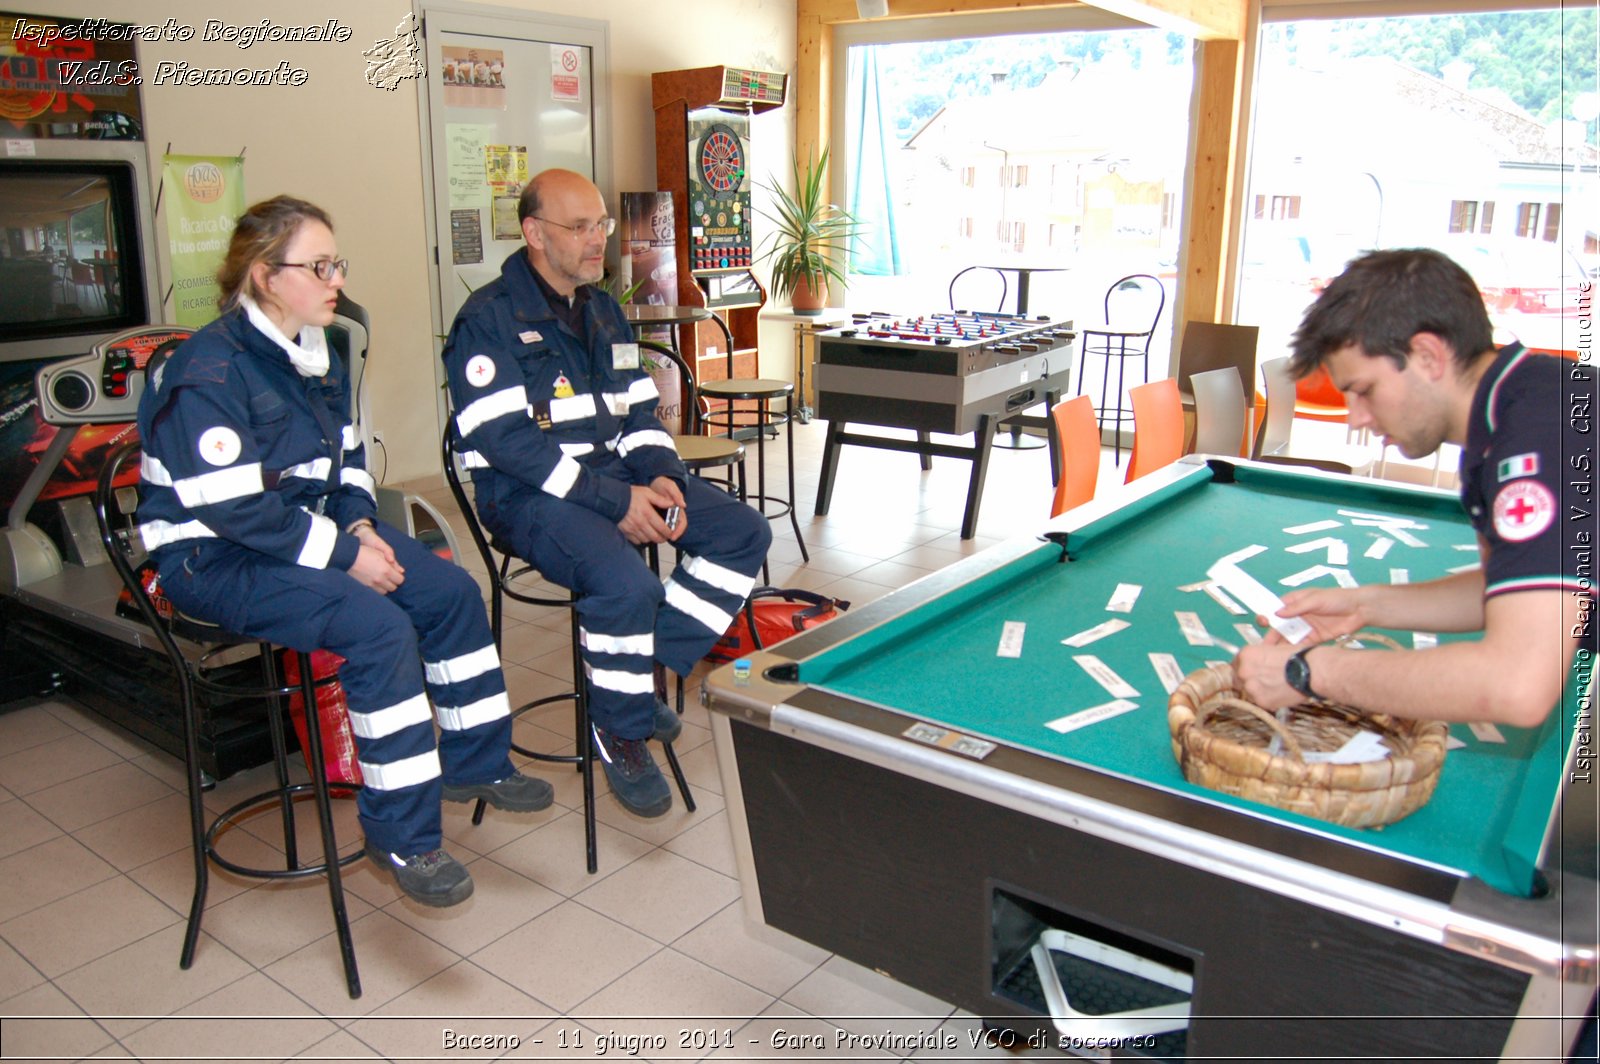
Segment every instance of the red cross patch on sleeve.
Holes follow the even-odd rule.
[[[1503,487],[1496,496],[1493,505],[1493,522],[1496,533],[1507,542],[1521,542],[1537,537],[1549,528],[1556,515],[1556,502],[1550,490],[1540,480],[1522,479],[1511,482]]]

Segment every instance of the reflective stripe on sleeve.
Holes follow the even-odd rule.
[[[357,437],[354,425],[345,425],[342,430],[341,435],[341,444],[342,450],[347,452],[352,451],[361,446],[361,440]]]
[[[184,507],[191,509],[201,506],[261,494],[264,488],[260,463],[249,464],[221,469],[191,477],[179,478],[171,483]]]
[[[295,465],[284,470],[280,475],[280,479],[296,478],[310,480],[321,483],[326,481],[333,465],[331,459],[324,457]]]
[[[626,416],[630,408],[630,400],[628,392],[620,393],[605,393],[603,397],[605,405],[609,412],[618,417]]]
[[[508,717],[510,713],[509,699],[505,693],[500,693],[460,707],[438,707],[437,712],[441,729],[453,731],[465,731],[478,726]]]
[[[140,535],[147,551],[153,551],[162,546],[197,538],[216,538],[216,533],[198,519],[176,524],[160,520],[152,520],[142,523],[139,527]]]
[[[629,403],[634,405],[654,399],[660,399],[660,393],[653,378],[645,376],[631,382],[627,394],[627,399]]]
[[[171,475],[162,462],[154,456],[147,453],[141,453],[141,476],[144,481],[153,485],[171,487],[173,482]]]
[[[559,445],[563,454],[575,458],[591,454],[595,449],[595,444],[585,442],[581,443],[563,443]]]
[[[440,765],[437,749],[432,749],[424,753],[385,764],[377,764],[359,760],[364,785],[371,790],[392,791],[428,782],[440,776]]]
[[[425,675],[430,684],[446,684],[459,683],[495,670],[500,666],[499,657],[494,645],[490,644],[465,654],[435,662],[424,662]]]
[[[521,384],[486,395],[469,404],[456,414],[458,430],[463,437],[468,436],[480,426],[498,418],[512,414],[525,414],[528,404],[526,390]]]
[[[627,434],[619,441],[616,449],[618,454],[624,456],[634,451],[648,447],[660,447],[676,453],[675,446],[670,436],[662,430],[652,429]]]
[[[479,451],[473,451],[458,452],[458,458],[461,468],[466,470],[491,468],[490,464]]]
[[[711,631],[720,634],[726,631],[733,622],[733,616],[699,597],[682,585],[670,579],[665,586],[665,599],[666,603],[698,621]]]
[[[341,470],[340,477],[341,484],[360,489],[375,500],[376,484],[375,479],[365,470],[354,468],[346,468]]]
[[[370,739],[382,738],[419,723],[431,722],[432,716],[428,700],[423,693],[396,704],[368,713],[349,710],[352,731],[359,737]]]
[[[296,559],[296,563],[305,567],[322,569],[327,567],[337,541],[338,529],[332,520],[320,515],[310,514],[311,524],[299,554]]]
[[[565,498],[575,485],[582,471],[582,467],[571,457],[563,455],[541,486],[542,491],[559,498]]]
[[[613,654],[626,654],[654,656],[654,636],[652,632],[635,635],[625,635],[617,636],[594,633],[580,627],[580,643],[584,648],[598,653]]]

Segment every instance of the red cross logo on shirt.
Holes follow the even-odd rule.
[[[1551,490],[1538,480],[1522,479],[1511,482],[1501,489],[1493,504],[1493,528],[1501,539],[1511,542],[1523,542],[1537,537],[1549,528],[1555,517],[1556,505]]]
[[[465,366],[465,375],[474,386],[485,387],[492,382],[496,374],[495,364],[490,357],[482,354],[478,354],[471,357]]]

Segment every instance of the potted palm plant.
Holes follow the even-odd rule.
[[[793,193],[774,183],[761,184],[772,196],[772,211],[757,209],[775,227],[762,242],[761,254],[771,262],[771,283],[776,293],[790,296],[795,314],[818,314],[826,304],[828,279],[847,284],[839,264],[846,242],[860,230],[857,221],[847,212],[826,200],[824,183],[829,151],[824,147],[820,157],[812,159],[803,169],[797,157],[794,164]]]

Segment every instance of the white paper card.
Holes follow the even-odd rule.
[[[1010,658],[1020,658],[1025,632],[1025,622],[1017,621],[1005,621],[996,656]]]
[[[1214,582],[1209,582],[1204,587],[1204,591],[1230,614],[1243,615],[1247,612],[1245,608],[1235,601],[1218,585]]]
[[[1471,732],[1480,742],[1491,743],[1503,743],[1507,740],[1494,723],[1487,722],[1469,722],[1467,726]]]
[[[1251,611],[1264,618],[1291,643],[1298,643],[1311,634],[1312,630],[1308,623],[1299,618],[1280,618],[1276,613],[1282,606],[1282,601],[1275,593],[1245,572],[1230,564],[1220,562],[1208,571],[1208,575]]]
[[[1189,611],[1175,611],[1174,615],[1182,633],[1190,646],[1210,646],[1212,641],[1210,636],[1197,614]]]
[[[1095,656],[1089,655],[1075,655],[1073,659],[1081,667],[1114,698],[1138,698],[1139,692]]]
[[[1240,623],[1233,626],[1247,645],[1252,645],[1260,643],[1263,637],[1259,630],[1254,625],[1247,623]]]
[[[1390,571],[1390,583],[1396,585],[1403,585],[1410,583],[1409,574],[1409,570],[1404,568],[1392,568]]]
[[[1327,570],[1341,588],[1354,588],[1360,585],[1347,568],[1331,567]]]
[[[1342,527],[1342,523],[1335,520],[1329,519],[1301,525],[1283,528],[1283,533],[1291,535],[1300,535]]]
[[[1132,611],[1142,589],[1140,585],[1128,583],[1119,583],[1106,607],[1107,612],[1128,613]]]
[[[1336,566],[1347,565],[1349,560],[1349,546],[1345,541],[1332,537],[1323,537],[1318,539],[1295,544],[1284,548],[1291,553],[1307,553],[1317,550],[1325,550],[1327,554],[1327,564]]]
[[[1391,751],[1383,742],[1381,736],[1373,732],[1359,731],[1337,750],[1324,752],[1306,752],[1303,759],[1308,763],[1351,764],[1381,760],[1390,756]]]
[[[1412,639],[1414,648],[1419,650],[1435,648],[1438,644],[1438,636],[1434,633],[1417,631],[1413,633]]]
[[[1130,627],[1129,622],[1121,619],[1113,618],[1086,630],[1077,633],[1062,640],[1063,645],[1074,647],[1082,647]]]
[[[1148,656],[1152,666],[1161,684],[1169,695],[1174,692],[1183,681],[1185,675],[1178,663],[1175,656],[1169,653],[1151,652]]]
[[[1046,723],[1046,727],[1061,734],[1065,734],[1083,727],[1094,724],[1138,708],[1137,703],[1123,699],[1117,699]]]
[[[1329,575],[1332,571],[1328,566],[1319,564],[1282,578],[1279,583],[1291,587],[1297,587],[1325,575]]]
[[[1387,536],[1378,536],[1364,553],[1365,557],[1375,560],[1382,560],[1393,546],[1395,541]]]

